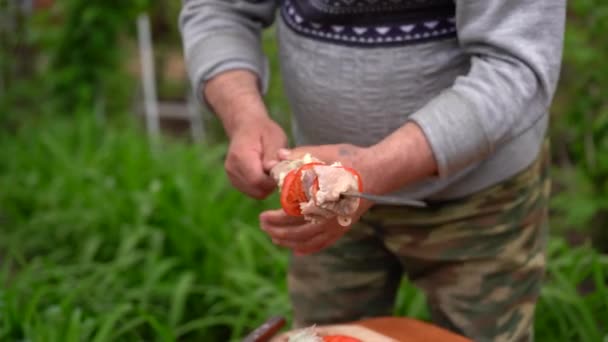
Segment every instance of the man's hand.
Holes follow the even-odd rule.
[[[233,133],[229,148],[225,162],[225,169],[232,185],[244,193],[256,199],[262,199],[266,197],[276,188],[276,184],[273,178],[267,173],[270,168],[269,166],[277,162],[276,159],[277,151],[281,148],[285,147],[288,142],[282,128],[270,119],[252,121],[244,124]]]
[[[358,171],[362,178],[364,191],[380,195],[396,191],[406,186],[431,176],[436,175],[437,167],[433,152],[422,130],[414,123],[409,122],[376,144],[369,147],[361,147],[349,144],[337,144],[313,146],[301,146],[288,151],[283,150],[279,151],[279,159],[296,159],[308,153],[317,158],[329,163],[339,161],[345,166],[351,167]]]
[[[282,209],[265,211],[260,216],[260,224],[262,228],[272,239],[274,243],[293,250],[296,255],[305,255],[315,253],[333,244],[347,232],[372,205],[370,201],[361,200],[359,207],[352,219],[351,225],[347,227],[342,226],[338,223],[336,218],[320,223],[311,223],[306,221],[301,217],[293,217],[286,214]],[[337,144],[335,145],[304,146],[288,150],[279,151],[279,159],[284,160],[298,159],[308,153],[315,157],[328,163],[339,161],[345,166],[354,167],[360,174],[364,183],[373,177],[373,172],[367,163],[372,160],[367,149],[348,144]]]
[[[336,162],[340,162],[344,166],[353,168],[358,172],[362,179],[364,189],[373,189],[380,175],[378,175],[378,169],[375,165],[375,161],[377,157],[373,155],[371,149],[349,144],[332,144],[328,145],[308,146],[297,147],[290,150],[282,149],[279,151],[278,160],[288,160],[299,159],[308,153],[312,156],[329,164]]]
[[[364,148],[349,144],[332,144],[328,145],[306,146],[297,147],[290,150],[281,150],[278,156],[280,160],[289,159],[291,160],[300,158],[309,153],[314,157],[322,160],[327,163],[332,163],[339,160],[343,165],[351,167],[358,163],[365,161],[364,153],[366,149]]]
[[[289,216],[281,209],[264,211],[260,216],[260,223],[262,228],[272,239],[275,244],[291,249],[297,255],[306,255],[315,253],[330,246],[343,236],[350,228],[339,225],[336,218],[320,223],[315,224],[306,221],[302,218]],[[350,226],[357,222],[361,216],[365,212],[371,207],[371,203],[363,200]]]
[[[210,80],[205,87],[205,97],[221,121],[230,140],[229,150],[224,164],[230,183],[240,191],[256,199],[262,199],[268,196],[277,185],[269,174],[269,170],[277,161],[277,153],[279,149],[287,146],[287,138],[282,128],[269,117],[259,90],[257,79],[252,72],[241,70],[235,70],[222,73]]]
[[[345,166],[352,167],[361,175],[364,191],[377,194],[383,194],[398,190],[402,187],[435,174],[437,168],[432,151],[423,133],[415,123],[408,123],[377,144],[370,147],[359,147],[348,144],[342,144],[311,146],[303,146],[289,150],[279,150],[279,159],[298,159],[307,153],[330,164],[338,160]],[[344,235],[350,227],[341,227],[335,219],[318,224],[314,224],[307,222],[302,218],[288,216],[280,209],[265,211],[260,216],[260,222],[262,229],[268,233],[274,243],[291,249],[298,255],[315,253],[331,245]],[[354,217],[351,225],[357,222],[360,218],[374,204],[368,201],[362,200],[360,205]]]

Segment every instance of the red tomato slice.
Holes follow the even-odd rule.
[[[302,173],[306,170],[310,169],[316,165],[326,165],[321,162],[312,162],[303,165],[296,169],[292,170],[285,176],[281,190],[281,194],[280,199],[282,207],[287,214],[293,216],[302,216],[300,207],[300,203],[308,201],[302,182]],[[359,191],[363,191],[362,179],[359,173],[355,169],[348,167],[341,167],[352,174],[357,178]],[[319,183],[317,177],[313,182],[311,193],[314,194],[319,190]]]
[[[359,173],[354,169],[353,168],[340,166],[341,167],[354,175],[358,182],[358,191],[361,192],[363,191],[363,186],[362,179]],[[319,189],[319,184],[318,179],[317,177],[313,183],[312,192],[314,195]]]
[[[312,194],[315,205],[317,205],[317,202],[316,195],[319,190],[319,181],[317,176],[313,182],[312,186],[311,193]]]
[[[350,167],[344,167],[346,166],[342,167],[347,171],[353,174],[358,181],[358,186],[359,192],[363,192],[363,186],[362,179],[359,173],[354,169]]]
[[[349,336],[343,335],[327,335],[323,336],[323,341],[326,342],[362,342],[361,340]]]
[[[300,216],[302,215],[300,207],[300,202],[307,202],[308,200],[302,184],[302,172],[313,167],[315,165],[321,165],[324,163],[316,162],[312,162],[303,165],[296,169],[292,170],[285,176],[281,190],[281,205],[287,214],[293,216]]]
[[[295,176],[296,170],[292,170],[284,177],[283,184],[281,190],[280,202],[282,207],[287,214],[291,216],[301,216],[301,213],[297,199],[301,195],[297,193],[297,190],[294,185],[300,183]],[[299,187],[301,190],[301,185]]]
[[[324,163],[320,162],[310,162],[312,163],[308,163],[301,166],[297,169],[297,172],[301,178],[301,175],[304,170],[306,170],[313,168],[316,165],[325,165]]]

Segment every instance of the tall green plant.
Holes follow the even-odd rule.
[[[10,0],[0,0],[0,128],[11,128],[17,119],[29,114],[28,109],[32,108],[33,99],[39,100],[40,96],[41,82],[37,77],[40,64],[40,60],[36,45],[36,29],[32,27],[34,6],[28,6],[26,2]]]
[[[560,167],[556,172],[559,188],[565,185],[565,191],[559,192],[555,198],[554,206],[565,220],[555,220],[556,224],[563,221],[567,227],[588,227],[592,229],[596,246],[608,251],[608,207],[608,101],[606,97],[608,86],[608,42],[605,38],[605,33],[608,29],[608,8],[602,0],[569,1],[568,25],[565,38],[564,65],[560,86],[554,108],[553,135],[556,162]]]
[[[148,0],[121,1],[117,0],[60,0],[56,3],[63,17],[63,21],[50,52],[50,61],[51,71],[49,75],[51,94],[56,101],[59,108],[68,111],[81,108],[89,109],[99,100],[107,100],[107,104],[119,103],[129,91],[117,91],[126,79],[116,77],[120,75],[119,71],[123,65],[124,49],[121,49],[121,37],[132,32],[137,15],[146,8]]]
[[[150,0],[132,0],[128,1],[112,0],[59,0],[47,1],[45,6],[27,6],[26,2],[11,0],[0,0],[0,127],[12,129],[25,121],[24,116],[29,120],[46,113],[66,115],[81,112],[91,113],[96,110],[102,110],[107,113],[121,112],[127,106],[132,95],[135,80],[129,77],[125,69],[128,55],[127,43],[133,39],[137,15],[148,10]]]
[[[265,233],[259,229],[258,216],[263,209],[278,207],[277,193],[265,201],[250,200],[231,186],[222,167],[225,146],[211,147],[164,140],[159,149],[150,149],[145,135],[131,123],[112,121],[100,126],[90,115],[73,118],[45,118],[39,123],[28,122],[13,133],[0,135],[0,235],[0,341],[241,341],[246,334],[271,316],[280,315],[291,321],[286,275],[288,260],[285,250],[274,246]],[[573,247],[553,237],[549,242],[546,284],[542,291],[535,322],[536,341],[601,341],[607,335],[608,307],[608,258],[587,247]],[[404,282],[397,300],[396,314],[425,319],[430,317],[424,296],[418,289]]]

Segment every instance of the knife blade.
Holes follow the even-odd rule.
[[[399,205],[415,207],[427,207],[427,204],[423,201],[411,199],[404,198],[395,196],[381,195],[374,195],[372,194],[353,191],[342,192],[341,196],[356,197],[365,199],[369,200],[378,204],[391,205]]]

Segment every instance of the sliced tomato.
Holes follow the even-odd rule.
[[[293,216],[302,216],[300,207],[300,203],[309,201],[302,183],[302,173],[316,165],[326,165],[321,162],[311,162],[292,170],[285,176],[281,190],[281,194],[280,199],[282,207],[287,214]],[[353,168],[340,166],[354,175],[358,182],[358,191],[363,191],[362,179],[359,173]],[[319,182],[317,177],[313,182],[311,191],[314,199],[315,195],[319,189]]]
[[[363,192],[363,186],[362,179],[360,175],[355,169],[348,167],[342,166],[338,166],[344,169],[354,175],[358,182],[358,190],[359,192]],[[314,195],[319,189],[319,182],[317,177],[313,183],[312,192]]]
[[[284,210],[288,215],[293,216],[301,216],[301,212],[298,199],[301,198],[303,189],[302,188],[301,182],[296,176],[296,170],[294,169],[289,172],[284,178],[283,183],[281,190],[280,199],[281,205]]]
[[[321,165],[324,163],[316,162],[311,162],[292,170],[285,176],[281,190],[281,205],[287,214],[293,216],[300,216],[302,215],[300,207],[300,203],[308,201],[302,182],[302,172],[313,167],[315,165]]]
[[[301,177],[302,172],[309,169],[313,168],[316,165],[325,165],[324,163],[320,162],[311,162],[301,166],[296,170],[297,174]]]
[[[351,173],[354,175],[358,182],[358,190],[359,192],[363,192],[363,186],[362,179],[359,173],[354,169],[350,167],[343,166],[342,168]]]
[[[326,342],[362,342],[362,341],[356,338],[344,335],[327,335],[323,336],[323,341]]]
[[[311,193],[313,197],[313,200],[316,206],[318,204],[317,201],[316,195],[319,190],[319,180],[317,176],[313,182],[312,186]]]

